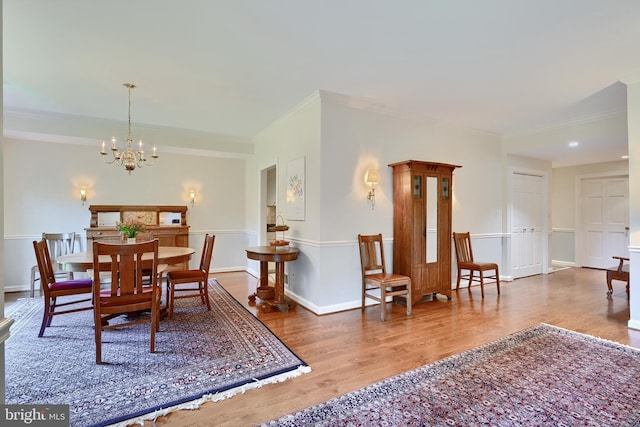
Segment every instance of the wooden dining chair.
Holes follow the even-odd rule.
[[[70,232],[68,233],[42,233],[42,239],[46,240],[51,259],[54,260],[59,256],[73,253],[75,249],[76,236],[76,232]],[[35,282],[41,278],[38,265],[36,264],[32,266],[30,274],[30,297],[34,298],[35,292]],[[55,262],[52,263],[54,271],[56,277],[63,278],[67,280],[73,279],[73,273],[60,270]]]
[[[211,309],[208,293],[208,285],[209,271],[215,239],[215,235],[206,234],[205,238],[199,268],[194,270],[175,270],[167,272],[167,295],[169,307],[169,318],[173,318],[175,303],[176,299],[190,298],[199,297],[209,312]],[[181,293],[176,296],[176,292]]]
[[[470,292],[472,283],[476,281],[480,283],[482,297],[484,298],[484,283],[485,279],[495,279],[497,288],[497,293],[500,294],[500,286],[499,269],[497,263],[475,261],[472,250],[470,232],[458,233],[454,232],[453,237],[457,262],[457,278],[456,289],[458,289],[460,284],[461,279],[468,279],[468,287]],[[493,275],[486,276],[483,274],[487,271],[494,271]],[[462,273],[463,270],[468,270],[467,274]],[[478,272],[478,277],[475,276],[475,272]]]
[[[150,322],[150,351],[155,352],[155,334],[159,327],[159,316],[160,292],[157,274],[150,274],[150,285],[143,284],[143,270],[157,271],[158,265],[158,240],[132,244],[114,244],[93,242],[93,278],[94,322],[96,353],[96,363],[102,364],[102,331],[145,322]],[[107,321],[117,315],[150,310],[150,317],[138,316],[130,320],[111,325]],[[100,256],[109,256],[108,268],[101,267]],[[143,260],[145,253],[147,257]]]
[[[91,298],[83,298],[77,297],[70,299],[65,298],[64,302],[59,302],[58,298],[77,295],[91,294],[92,282],[90,279],[75,279],[60,281],[56,281],[56,273],[50,255],[48,243],[45,239],[38,241],[33,241],[33,245],[37,264],[40,275],[41,287],[44,298],[44,310],[42,322],[38,337],[42,337],[46,327],[50,327],[53,316],[92,309]]]
[[[146,242],[154,240],[154,235],[152,231],[147,232],[141,232],[137,234],[135,239],[137,243]],[[158,275],[160,290],[162,290],[163,273],[167,270],[168,266],[167,264],[159,264],[156,272]],[[150,280],[149,278],[152,270],[143,270],[143,280],[145,284],[149,284]]]
[[[154,237],[153,232],[149,231],[150,232],[139,232],[136,236],[136,242],[144,242],[149,241],[154,239]]]
[[[385,317],[387,297],[403,296],[406,298],[407,316],[411,315],[412,304],[411,287],[411,278],[408,276],[386,272],[383,243],[382,235],[360,235],[359,233],[358,238],[361,265],[362,283],[362,311],[365,307],[366,298],[372,299],[380,303],[381,307],[381,320],[385,322]],[[378,293],[372,293],[373,289]]]

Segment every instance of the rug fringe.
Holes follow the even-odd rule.
[[[217,402],[234,396],[238,394],[243,394],[248,390],[259,388],[266,384],[273,384],[286,381],[291,378],[297,377],[303,374],[311,372],[310,366],[300,366],[294,370],[261,380],[254,379],[254,382],[248,383],[238,387],[217,393],[204,395],[200,398],[167,408],[162,408],[156,411],[134,418],[110,425],[110,427],[125,427],[135,424],[144,425],[144,421],[156,421],[157,418],[179,410],[193,410],[197,409],[203,404],[208,401]]]

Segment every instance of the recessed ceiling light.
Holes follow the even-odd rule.
[[[630,157],[628,155],[624,155],[620,157],[623,159],[627,159]]]
[[[569,147],[574,148],[578,146],[579,146],[579,142],[575,141],[572,141],[568,143]]]

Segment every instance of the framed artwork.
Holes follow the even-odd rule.
[[[287,167],[286,208],[287,220],[305,220],[305,156],[287,162]]]

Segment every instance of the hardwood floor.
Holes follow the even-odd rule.
[[[387,321],[380,322],[380,306],[322,316],[317,316],[299,306],[288,313],[264,313],[248,304],[247,296],[255,290],[256,279],[243,272],[216,274],[218,281],[239,301],[244,304],[292,350],[312,368],[312,372],[277,384],[267,385],[223,401],[206,403],[199,410],[174,412],[145,426],[234,426],[254,425],[332,398],[383,379],[469,349],[542,322],[640,348],[640,332],[626,328],[629,313],[627,296],[622,282],[615,283],[612,299],[606,299],[606,273],[600,270],[572,268],[546,275],[536,276],[501,283],[501,296],[496,294],[495,285],[485,285],[485,299],[480,298],[480,288],[455,290],[451,301],[436,300],[415,305],[411,316],[407,317],[404,307],[388,303]]]

